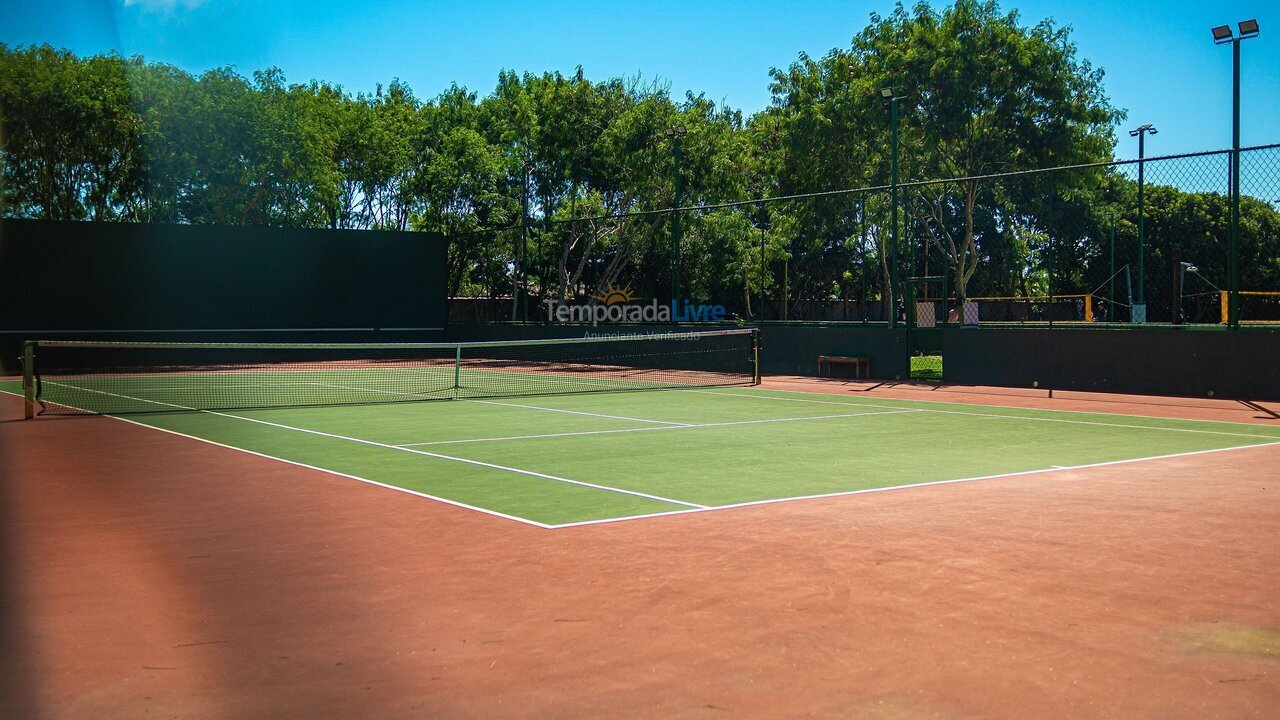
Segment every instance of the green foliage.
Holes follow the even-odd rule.
[[[750,117],[696,93],[674,98],[666,85],[625,78],[590,81],[580,67],[573,74],[501,72],[487,96],[456,84],[425,100],[397,79],[363,95],[320,81],[292,85],[276,67],[244,77],[228,67],[193,76],[175,67],[112,55],[83,58],[50,47],[0,47],[0,211],[9,217],[441,231],[449,238],[449,290],[455,296],[584,298],[618,285],[642,297],[670,296],[673,263],[682,266],[682,294],[757,317],[761,295],[778,306],[769,316],[818,317],[841,301],[878,301],[884,318],[894,305],[894,276],[948,273],[958,295],[1024,295],[1090,291],[1109,274],[1109,218],[1115,217],[1120,262],[1132,264],[1137,244],[1136,186],[1130,168],[1104,168],[993,178],[987,176],[1107,161],[1121,113],[1107,102],[1100,71],[1078,56],[1068,29],[1048,20],[1029,25],[991,0],[959,0],[935,9],[925,2],[872,18],[847,46],[772,71],[772,106]],[[1175,182],[1148,180],[1145,215],[1150,274],[1166,284],[1174,253],[1199,263],[1202,276],[1225,284],[1225,195]],[[1272,204],[1248,198],[1242,205],[1243,287],[1280,289],[1280,218]],[[899,98],[901,176],[899,244],[892,245],[891,144],[886,86]],[[681,160],[682,257],[672,255],[673,151],[678,140]],[[767,230],[760,232],[759,198],[769,198]],[[1220,167],[1206,168],[1203,177],[1222,179]],[[912,183],[927,178],[968,178],[950,182]],[[792,197],[844,188],[864,191]]]
[[[889,17],[872,16],[870,25],[855,37],[850,48],[833,50],[820,61],[804,56],[786,71],[773,71],[775,108],[785,158],[780,179],[783,192],[812,191],[815,179],[826,187],[888,184],[891,146],[883,88],[892,89],[900,111],[899,149],[902,168],[916,178],[958,178],[1106,160],[1113,141],[1112,129],[1122,115],[1109,106],[1101,85],[1102,73],[1076,57],[1067,30],[1047,20],[1032,27],[1023,26],[1016,12],[1002,14],[995,2],[960,1],[939,11],[922,2],[908,10],[900,3]],[[912,232],[946,261],[961,297],[984,256],[1010,253],[1013,229],[1032,211],[1025,196],[993,194],[990,181],[972,181],[907,189]]]

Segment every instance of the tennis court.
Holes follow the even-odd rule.
[[[1043,472],[1280,443],[1280,428],[1229,423],[787,392],[751,386],[752,372],[708,365],[707,355],[745,356],[742,334],[728,334],[697,346],[702,369],[690,370],[687,356],[658,370],[628,366],[618,344],[607,345],[607,363],[586,364],[580,345],[535,346],[544,362],[540,368],[528,362],[528,345],[495,361],[493,348],[476,364],[383,358],[381,364],[283,363],[269,369],[260,364],[236,368],[220,362],[215,372],[176,371],[44,377],[44,393],[60,396],[64,407],[91,407],[134,423],[547,528],[724,509],[748,505]],[[461,351],[432,347],[433,359]],[[652,358],[653,340],[635,353]],[[577,365],[565,362],[565,349],[572,349]],[[3,389],[19,395],[19,382]]]

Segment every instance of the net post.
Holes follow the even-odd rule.
[[[759,329],[755,328],[752,332],[753,372],[753,385],[761,385],[760,351],[760,341],[759,337],[760,333]]]
[[[25,341],[23,347],[22,361],[24,408],[24,419],[35,419],[36,391],[34,374],[35,341]]]
[[[462,356],[462,344],[460,343],[455,346],[455,364],[454,383],[453,387],[454,393],[454,399],[458,398],[460,387],[460,371]]]

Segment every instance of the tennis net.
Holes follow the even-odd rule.
[[[758,334],[754,329],[588,338],[465,343],[347,344],[286,344],[42,341],[27,342],[24,351],[24,382],[28,400],[28,414],[118,414],[408,402],[431,400],[741,385],[758,383]]]

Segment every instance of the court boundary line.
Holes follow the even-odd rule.
[[[336,434],[217,411],[191,408],[168,402],[138,398],[106,391],[78,388],[85,391],[176,408],[183,410],[254,423],[286,430],[336,439],[387,449],[525,475],[553,481],[638,497],[694,509],[709,507],[697,503],[672,499],[652,494],[557,476],[519,468],[427,451],[395,446],[375,441]]]
[[[158,431],[235,451],[377,486],[495,517],[503,518],[548,530],[566,529],[678,515],[684,515],[811,500],[835,498],[865,494],[1027,476],[1178,458],[1215,453],[1280,446],[1280,439],[1264,436],[1245,435],[1233,433],[1213,433],[1265,439],[1273,441],[1160,455],[1068,466],[1061,466],[974,477],[949,479],[917,483],[748,501],[723,505],[705,506],[670,500],[660,501],[692,506],[686,509],[553,524],[533,520],[410,489],[388,484],[335,470],[287,459],[152,425],[115,415],[104,416],[140,427]],[[696,393],[765,399],[783,399],[841,405],[872,406],[864,403],[847,403],[799,398],[775,398],[766,396],[688,389],[682,391]],[[384,446],[419,454],[470,463],[484,464],[476,461],[392,446]],[[239,416],[202,410],[196,411],[254,422],[266,422]],[[927,409],[877,405],[881,408],[911,411],[923,411]],[[322,432],[284,426],[284,429],[327,435]],[[0,393],[20,398],[20,394],[0,388]],[[625,490],[600,486],[604,490],[632,494]],[[1106,414],[1077,411],[1054,411],[1049,412],[1074,412],[1086,414]],[[359,439],[334,436],[358,442],[371,443]],[[1017,419],[1036,419],[1016,416],[996,416]],[[1134,426],[1139,429],[1177,429]],[[655,430],[681,428],[675,425],[670,428],[651,428]],[[950,414],[969,414],[957,411]],[[770,392],[794,392],[772,390]],[[568,481],[577,484],[581,481]]]
[[[634,496],[665,503],[684,506],[694,509],[703,509],[710,507],[696,503],[672,499],[657,495],[552,475],[535,471],[433,452],[404,447],[348,436],[226,413],[201,410],[200,412],[228,418],[246,421],[286,430],[341,440],[428,457],[457,462],[569,484]]]
[[[829,415],[749,420],[677,425],[665,427],[648,427],[566,432],[530,435],[403,443],[396,447],[411,447],[456,444],[525,440],[577,436],[679,430],[685,430],[759,424],[852,418],[867,416],[890,415],[918,412],[923,411],[914,409],[904,409]]]
[[[581,521],[552,525],[550,530],[589,526],[676,515],[685,515],[810,500],[837,498],[865,494],[1017,477],[1040,474],[1047,474],[1142,462],[1155,461],[1214,453],[1280,446],[1280,439],[1272,442],[1250,444],[1161,455],[1068,466],[1060,466],[982,476],[931,481],[904,485],[898,485],[758,500],[712,506],[699,509],[680,510],[604,519]]]
[[[292,460],[166,428],[148,424],[117,415],[96,415],[95,417],[123,422],[136,427],[165,433],[222,448],[319,472],[423,498],[437,501],[456,507],[545,529],[555,529],[555,525],[545,523],[485,508],[411,489],[393,485],[332,469]],[[0,388],[0,393],[19,398],[23,396]]]
[[[1009,415],[926,408],[918,408],[924,412],[977,417],[981,418],[1065,423],[1129,429],[1182,432],[1254,438],[1266,440],[1280,440],[1280,436],[1187,428],[1165,427],[1047,417],[1037,417],[1021,415]],[[734,393],[692,389],[676,389],[677,392],[691,393],[740,398],[811,403],[832,405],[876,407],[890,409],[909,409],[902,406],[789,397],[779,397],[746,393]],[[1175,422],[1218,422],[1212,420],[1202,421],[1149,417],[1156,420],[1171,420]],[[1046,409],[1042,412],[1080,412]],[[945,404],[934,401],[910,401],[915,402]],[[1006,409],[1015,411],[1029,409],[1015,407]],[[770,392],[795,392],[773,390]]]
[[[1159,415],[1111,413],[1091,410],[1082,410],[1051,408],[1030,408],[1018,406],[983,403],[969,403],[952,400],[914,400],[902,398],[885,398],[892,400],[942,405],[1009,410],[1034,410],[1065,414],[1101,415],[1105,416],[1142,418],[1156,420],[1172,420],[1178,422],[1200,422],[1249,427],[1268,427],[1268,426],[1234,420],[1195,420],[1180,418],[1171,418]],[[755,392],[784,393],[790,394],[813,395],[828,397],[842,397],[852,400],[861,400],[858,396],[821,392],[812,392],[801,390],[788,390],[759,386],[755,386],[750,389]],[[709,391],[705,388],[671,388],[683,392],[708,392],[708,394],[729,394]],[[1173,397],[1177,400],[1178,396],[1163,396],[1155,395],[1150,397]],[[1225,398],[1205,398],[1207,399],[1226,400]],[[734,389],[727,386],[718,386],[727,389]],[[1069,391],[1073,392],[1088,392],[1086,391]]]

